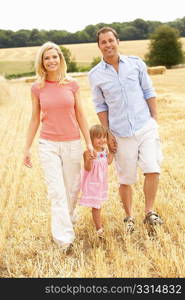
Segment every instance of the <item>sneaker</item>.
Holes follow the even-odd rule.
[[[96,232],[99,239],[103,239],[104,237],[104,230],[105,229],[101,228],[96,231]]]
[[[147,213],[143,222],[145,223],[143,224],[154,225],[159,225],[163,224],[163,221],[157,213],[153,211],[151,211]]]
[[[135,221],[133,217],[129,216],[128,216],[124,218],[125,228],[126,226],[126,232],[128,233],[132,233],[133,232],[135,228],[134,227]]]

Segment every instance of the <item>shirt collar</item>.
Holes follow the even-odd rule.
[[[101,63],[102,61],[102,66],[105,70],[109,65],[109,64],[105,62],[103,58],[102,59]],[[119,63],[120,61],[125,63],[126,60],[124,55],[119,55]]]
[[[126,56],[122,55],[120,55],[119,58],[119,60],[125,63],[126,61]]]

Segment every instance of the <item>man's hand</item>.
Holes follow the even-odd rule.
[[[107,142],[109,150],[111,153],[116,153],[117,149],[117,143],[115,138],[110,131],[108,133]]]

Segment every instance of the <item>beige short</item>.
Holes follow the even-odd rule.
[[[134,136],[130,137],[116,137],[118,147],[115,156],[115,163],[120,185],[121,184],[128,184],[126,185],[134,184],[137,180],[137,167],[139,166],[144,174],[149,173],[160,173],[160,165],[163,157],[161,149],[160,140],[158,132],[158,126],[154,119],[151,120],[141,129],[136,132]]]

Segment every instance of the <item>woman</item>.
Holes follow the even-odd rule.
[[[79,89],[77,82],[67,76],[66,71],[67,71],[65,59],[59,47],[55,44],[51,42],[43,44],[38,53],[35,66],[38,79],[32,86],[31,90],[32,94],[32,115],[27,135],[24,158],[24,164],[28,167],[32,167],[30,149],[41,121],[42,124],[39,141],[39,153],[40,159],[44,172],[48,190],[48,197],[51,202],[51,230],[54,241],[65,250],[70,247],[75,238],[75,234],[73,229],[74,211],[80,186],[80,177],[82,152],[80,136],[80,129],[85,140],[87,149],[93,157],[93,149],[89,133],[87,122],[84,116],[80,98]]]

